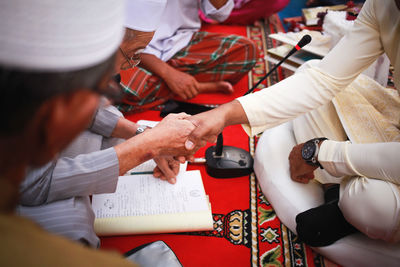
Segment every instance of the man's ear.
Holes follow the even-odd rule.
[[[89,126],[92,120],[98,105],[99,99],[99,95],[93,92],[86,90],[78,90],[73,92],[56,96],[43,103],[36,114],[36,122],[38,135],[35,137],[37,138],[36,142],[39,146],[36,151],[41,155],[35,163],[42,164],[50,160],[69,144],[75,137]]]

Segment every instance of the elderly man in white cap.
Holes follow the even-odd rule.
[[[179,170],[179,161],[165,151],[179,146],[182,140],[173,138],[174,133],[167,129],[169,123],[173,120],[187,118],[186,114],[172,115],[159,124],[165,129],[163,134],[151,133],[153,129],[140,134],[145,128],[125,119],[122,115],[114,106],[109,105],[98,109],[90,127],[77,138],[55,159],[41,168],[31,169],[20,187],[21,197],[17,212],[21,215],[31,218],[48,231],[65,236],[73,240],[79,241],[94,247],[98,247],[100,243],[94,231],[93,225],[95,217],[90,204],[89,196],[93,194],[114,192],[116,188],[118,177],[144,161],[154,157],[157,164],[153,175],[174,184]],[[151,39],[158,21],[151,13],[155,8],[161,12],[165,5],[165,0],[150,1],[144,0],[128,1],[130,9],[140,10],[141,14],[148,12],[148,16],[138,16],[139,20],[131,16],[124,24],[128,27],[124,39],[129,41],[129,51],[135,51],[132,56],[127,56],[124,52],[126,42],[122,43],[117,54],[117,67],[121,64],[134,64],[135,58]],[[180,137],[187,135],[194,126],[183,128]]]
[[[133,266],[119,256],[90,249],[46,232],[29,220],[15,215],[14,210],[18,202],[19,186],[28,168],[43,165],[53,158],[71,142],[79,133],[90,125],[100,101],[100,95],[115,95],[115,88],[109,85],[110,78],[113,73],[115,55],[124,33],[122,25],[123,1],[112,1],[102,0],[96,1],[72,0],[68,1],[17,0],[13,1],[0,1],[0,89],[1,93],[0,104],[0,191],[0,234],[2,238],[0,253],[0,266]],[[183,134],[192,131],[194,125],[182,119],[183,115],[177,115],[162,122],[155,127],[129,140],[129,144],[115,148],[110,154],[132,153],[138,164],[153,156],[162,155],[182,155],[187,152],[182,143],[187,137]],[[77,197],[75,203],[78,207],[87,202],[88,196]],[[117,165],[116,172],[128,168],[126,161]],[[158,137],[165,141],[157,142]],[[69,214],[73,217],[79,214]]]

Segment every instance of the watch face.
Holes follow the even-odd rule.
[[[306,142],[303,147],[302,150],[302,157],[306,160],[310,160],[314,155],[316,146],[314,142]]]
[[[136,131],[136,135],[142,133],[146,130],[147,127],[142,125],[138,127]]]

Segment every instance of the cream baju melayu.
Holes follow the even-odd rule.
[[[243,107],[250,124],[243,127],[251,135],[255,135],[267,129],[298,117],[292,123],[298,144],[314,137],[325,136],[332,140],[323,141],[318,158],[324,168],[323,172],[318,169],[316,176],[321,183],[331,182],[340,183],[341,188],[339,205],[345,217],[351,224],[370,237],[395,242],[400,241],[400,163],[400,98],[396,90],[383,88],[373,81],[360,74],[382,54],[386,53],[396,71],[400,71],[400,11],[394,0],[367,0],[352,29],[327,56],[316,65],[303,69],[291,77],[265,90],[238,99]],[[400,87],[400,76],[394,74],[395,86]]]

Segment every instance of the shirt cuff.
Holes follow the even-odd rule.
[[[148,45],[147,45],[143,52],[143,53],[148,54],[154,55],[156,57],[160,59],[161,59],[162,53],[162,52],[157,49],[150,44]]]
[[[249,124],[242,124],[242,126],[245,132],[251,137],[256,135],[264,131],[267,127],[268,126],[265,125],[251,126],[257,123],[253,121],[253,118],[256,119],[256,116],[253,116],[254,112],[250,110],[249,106],[250,107],[254,106],[254,103],[252,99],[247,97],[242,96],[238,98],[235,100],[239,101],[243,108],[249,121]]]
[[[119,162],[117,154],[114,147],[99,151],[101,152],[103,162],[109,166],[100,172],[98,176],[103,176],[98,178],[93,194],[97,194],[106,193],[111,193],[115,192],[117,186],[119,174]]]
[[[318,160],[323,167],[327,172],[333,176],[338,177],[349,175],[356,175],[363,176],[354,169],[349,160],[348,157],[347,147],[350,142],[348,141],[341,141],[325,140],[321,145],[318,155]]]
[[[110,106],[109,107],[103,108],[99,108],[95,117],[93,121],[93,123],[90,129],[92,132],[96,133],[105,137],[110,137],[116,126],[118,121],[122,116],[123,115],[118,112],[111,110],[116,107]]]
[[[119,163],[117,154],[114,148],[109,148],[103,150],[94,152],[87,154],[81,154],[74,158],[69,158],[65,157],[58,160],[56,167],[53,172],[52,180],[47,202],[51,202],[62,199],[65,199],[78,196],[88,196],[94,194],[107,193],[111,193],[116,190],[119,174]]]

